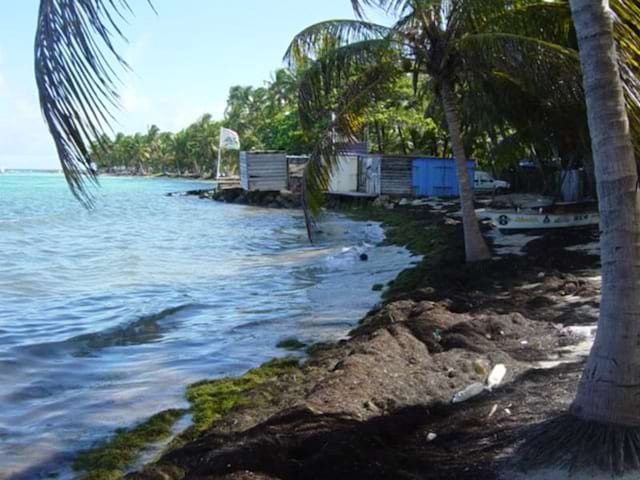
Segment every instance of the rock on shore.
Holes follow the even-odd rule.
[[[290,192],[268,191],[246,191],[240,188],[228,188],[208,192],[199,196],[202,198],[207,198],[228,203],[244,205],[260,206],[270,208],[301,208],[300,196]]]
[[[532,271],[527,282],[516,282],[492,290],[459,292],[457,300],[408,299],[393,301],[368,315],[353,332],[350,340],[317,350],[299,370],[279,375],[253,390],[248,398],[233,407],[228,415],[212,423],[204,434],[165,454],[157,463],[127,477],[131,479],[203,478],[212,479],[416,479],[421,478],[494,479],[527,426],[562,411],[571,397],[581,369],[580,364],[562,364],[550,370],[535,369],[536,361],[558,357],[569,346],[581,340],[563,326],[595,322],[595,318],[575,309],[576,303],[597,303],[598,283],[584,271],[571,273],[550,272],[541,279]],[[496,364],[505,365],[507,373],[502,385],[462,404],[450,404],[452,397],[470,384],[483,383]],[[566,287],[579,284],[579,289]]]

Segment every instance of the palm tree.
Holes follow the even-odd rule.
[[[431,1],[399,0],[351,0],[360,20],[334,20],[313,25],[297,34],[285,56],[294,67],[306,69],[301,81],[300,101],[301,116],[308,119],[303,124],[310,132],[332,113],[337,120],[329,126],[344,137],[353,138],[360,124],[354,120],[362,107],[371,101],[385,85],[393,84],[405,72],[409,72],[416,83],[431,89],[443,108],[456,165],[461,201],[466,257],[468,263],[490,258],[490,252],[481,234],[474,208],[472,187],[466,166],[467,156],[462,138],[459,106],[461,89],[482,80],[508,79],[522,88],[532,88],[542,97],[561,96],[567,89],[567,84],[546,84],[547,93],[527,77],[552,69],[570,71],[570,77],[578,78],[577,57],[574,52],[560,46],[566,43],[570,33],[570,17],[567,5],[560,2],[480,0],[435,0]],[[331,169],[336,163],[329,141],[321,138],[325,143],[312,158],[307,177],[307,197],[318,197],[326,187]],[[364,20],[364,6],[374,7],[399,18],[391,28]],[[327,94],[338,90],[339,101],[327,106]],[[317,205],[318,201],[311,198],[310,206]]]
[[[571,7],[579,44],[601,219],[602,295],[597,335],[568,415],[545,424],[524,447],[524,460],[534,466],[556,463],[580,467],[593,465],[619,473],[628,468],[640,469],[640,284],[640,198],[638,169],[628,111],[636,122],[640,98],[637,78],[629,78],[628,73],[619,68],[614,34],[614,17],[606,0],[571,0]],[[615,27],[625,33],[619,49],[623,57],[632,56],[636,66],[640,56],[640,2],[617,2],[616,9],[620,21]],[[623,83],[624,77],[632,82]]]

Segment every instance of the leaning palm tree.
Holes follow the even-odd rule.
[[[575,80],[579,74],[576,52],[564,47],[571,36],[570,13],[566,2],[530,0],[511,1],[501,0],[351,0],[359,20],[335,20],[312,25],[298,34],[292,42],[285,57],[293,67],[304,70],[300,90],[300,108],[305,130],[312,131],[332,114],[334,119],[327,127],[341,137],[353,138],[356,134],[358,111],[405,72],[413,76],[417,87],[431,89],[442,105],[456,162],[463,221],[466,259],[473,262],[490,258],[490,252],[481,234],[473,203],[473,191],[466,166],[467,156],[461,134],[460,94],[465,88],[494,79],[506,80],[549,101],[576,95]],[[336,149],[328,139],[336,136],[326,134],[317,140],[319,146],[309,165],[306,194],[312,207],[327,185],[331,170],[336,164]],[[397,21],[390,27],[366,21],[364,6],[375,7],[396,17]],[[542,90],[539,79],[552,72],[561,72],[570,81],[547,83]]]
[[[640,83],[636,73],[640,62],[640,2],[636,0],[614,2],[615,14],[609,9],[607,0],[570,0],[578,38],[593,154],[601,220],[602,294],[597,334],[569,414],[542,425],[523,449],[524,460],[531,466],[546,466],[556,464],[578,468],[594,466],[620,473],[628,469],[640,470],[640,187],[633,133],[639,129]],[[613,36],[616,30],[622,33],[617,51]],[[616,60],[620,55],[624,61],[620,69]]]

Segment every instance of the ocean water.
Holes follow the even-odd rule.
[[[95,209],[87,212],[72,198],[60,174],[9,172],[0,176],[0,478],[70,478],[73,455],[121,427],[132,425],[163,409],[188,406],[183,398],[185,385],[201,379],[240,373],[284,352],[274,347],[279,340],[292,336],[308,341],[339,340],[380,298],[371,285],[390,281],[414,260],[404,248],[382,245],[383,231],[376,223],[355,222],[330,213],[323,218],[321,239],[312,247],[307,241],[301,213],[222,204],[185,196],[168,197],[165,193],[207,187],[204,182],[143,178],[102,178]],[[357,256],[366,250],[370,261],[362,263]]]

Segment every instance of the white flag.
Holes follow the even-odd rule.
[[[221,128],[220,135],[220,149],[236,150],[240,150],[240,139],[238,133],[230,129],[225,128]]]

